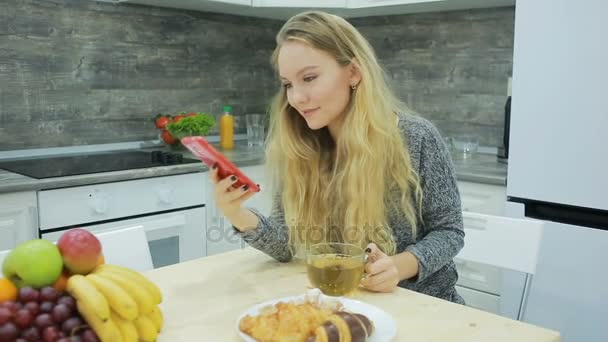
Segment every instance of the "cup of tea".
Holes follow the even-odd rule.
[[[363,277],[366,258],[365,250],[355,245],[344,243],[320,243],[311,246],[306,254],[306,259],[307,273],[309,280],[314,287],[318,288],[325,294],[331,296],[343,296],[355,290],[359,285]]]

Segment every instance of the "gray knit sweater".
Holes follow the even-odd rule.
[[[409,251],[419,259],[419,273],[417,277],[399,282],[399,286],[450,301],[464,303],[463,299],[459,296],[454,287],[458,277],[453,259],[464,245],[464,234],[460,198],[452,160],[448,150],[439,132],[429,121],[417,116],[401,114],[399,118],[399,127],[406,138],[413,166],[420,178],[423,193],[422,222],[415,240],[412,235],[411,228],[402,212],[392,211],[388,213],[388,222],[393,231],[398,253]],[[291,252],[287,245],[288,231],[279,197],[276,195],[271,214],[267,217],[252,209],[259,218],[259,224],[255,229],[239,233],[245,242],[279,261],[285,262],[291,260]]]

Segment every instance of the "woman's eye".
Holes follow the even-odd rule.
[[[314,80],[315,78],[316,80],[316,76],[306,76],[305,78],[304,76],[304,81],[306,82],[310,82]]]
[[[283,87],[286,89],[287,89],[291,88],[291,84],[289,83],[283,83]]]

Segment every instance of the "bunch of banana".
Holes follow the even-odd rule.
[[[91,273],[85,276],[81,275],[73,275],[68,280],[67,291],[76,299],[78,310],[98,336],[102,342],[121,342],[155,341],[162,328],[163,322],[163,317],[158,305],[162,300],[162,295],[158,287],[144,276],[136,271],[121,266],[105,264],[99,266]]]

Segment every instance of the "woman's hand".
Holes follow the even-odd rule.
[[[238,220],[239,214],[242,214],[242,204],[256,193],[249,191],[246,185],[236,189],[233,185],[237,180],[236,176],[233,175],[219,180],[217,167],[215,165],[210,171],[210,177],[215,189],[215,197],[216,205],[223,215],[227,217],[231,222],[234,219]]]
[[[365,270],[367,274],[366,278],[362,280],[361,285],[370,291],[381,292],[391,292],[395,290],[400,280],[399,276],[399,272],[393,258],[383,253],[373,242],[368,245],[368,261],[365,266]]]

